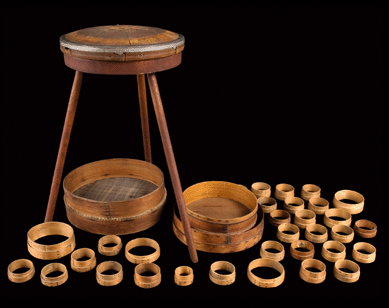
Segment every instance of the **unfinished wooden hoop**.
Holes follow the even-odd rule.
[[[365,263],[366,264],[374,262],[376,258],[376,250],[375,246],[369,243],[363,242],[359,242],[354,244],[352,252],[352,257],[357,261],[361,263]]]
[[[155,261],[159,258],[160,254],[160,247],[158,243],[154,240],[149,238],[137,238],[130,241],[126,244],[125,251],[125,255],[128,261],[135,264],[151,263]],[[145,255],[141,256],[133,254],[129,252],[132,248],[136,247],[140,247],[138,246],[146,246],[154,248],[155,250],[154,252],[148,255]]]
[[[304,240],[299,239],[301,240],[296,240],[291,243],[290,249],[290,253],[293,258],[297,260],[301,260],[310,259],[314,257],[314,255],[315,251],[314,246],[311,242]],[[307,251],[300,251],[301,247],[303,249],[309,250]]]
[[[326,276],[326,268],[325,264],[321,261],[316,259],[306,259],[302,261],[299,274],[301,278],[302,279],[307,282],[313,284],[319,284],[323,282],[325,280]],[[318,272],[309,270],[310,268],[314,268],[318,270]]]
[[[309,199],[307,208],[310,210],[312,210],[316,214],[321,215],[325,213],[325,211],[329,209],[329,203],[326,199],[318,197],[314,197]]]
[[[277,209],[277,200],[271,197],[260,197],[256,200],[258,200],[258,203],[262,209],[263,212],[266,213],[271,213],[272,211]]]
[[[333,271],[335,278],[339,280],[340,281],[348,283],[353,283],[359,280],[360,276],[360,268],[358,264],[350,260],[339,260],[335,262]],[[353,273],[343,271],[342,269],[347,269]]]
[[[11,282],[18,283],[23,283],[29,281],[35,274],[35,268],[33,262],[27,259],[19,259],[12,262],[8,265],[7,272],[8,278]],[[28,268],[28,270],[22,273],[14,273],[15,269],[16,270],[22,268]]]
[[[298,211],[304,209],[305,203],[304,205],[304,200],[298,197],[288,197],[284,199],[284,206],[283,206],[285,210],[292,214],[294,214]]]
[[[264,258],[260,258],[254,260],[249,263],[247,270],[247,275],[249,280],[255,285],[262,288],[273,288],[281,285],[285,278],[285,271],[283,266],[277,261],[269,259]],[[252,270],[258,267],[267,267],[272,268],[279,272],[280,274],[278,277],[270,279],[265,279],[257,276],[252,273]]]
[[[149,289],[158,286],[161,282],[161,271],[159,266],[153,263],[143,263],[137,265],[134,270],[134,281],[136,285],[140,287],[145,289]],[[146,272],[150,272],[154,274],[155,275],[147,276],[141,275]]]
[[[301,198],[307,201],[308,201],[312,198],[316,198],[320,197],[321,192],[321,188],[319,186],[312,184],[306,184],[302,186],[301,194]]]
[[[331,262],[335,262],[339,260],[345,259],[346,255],[346,248],[344,244],[340,242],[336,241],[328,241],[324,243],[323,244],[321,252],[321,253],[324,259]],[[338,251],[336,252],[330,251],[330,249],[334,250]]]
[[[283,183],[279,184],[278,184],[275,189],[275,197],[279,200],[284,200],[288,197],[293,197],[294,195],[294,191],[295,191],[293,186],[289,184]]]
[[[361,237],[366,238],[372,238],[376,236],[377,232],[377,225],[373,222],[368,220],[362,219],[356,221],[353,228],[356,234]]]
[[[331,229],[331,235],[332,239],[338,241],[342,243],[350,243],[354,238],[354,233],[353,229],[349,226],[343,225],[334,225]]]
[[[96,279],[98,283],[99,284],[103,286],[114,286],[120,283],[123,279],[123,269],[121,264],[115,261],[107,261],[100,263],[96,268]],[[116,271],[116,273],[107,275],[102,273],[108,270],[112,270]]]
[[[55,287],[63,284],[67,281],[68,277],[68,272],[66,266],[61,263],[50,263],[43,267],[41,271],[41,275],[40,276],[42,284],[49,287]],[[62,274],[58,276],[54,277],[47,277],[47,275],[55,271],[62,272]]]
[[[71,267],[74,271],[82,273],[83,272],[87,272],[95,268],[96,264],[96,260],[95,253],[92,249],[88,248],[82,248],[75,250],[71,255]],[[77,260],[84,257],[86,257],[89,259],[80,261],[81,260]]]
[[[348,212],[342,209],[338,208],[332,208],[330,209],[329,209],[325,212],[323,220],[325,225],[330,228],[331,228],[335,225],[345,225],[350,226],[351,224],[351,214]],[[332,218],[332,217],[336,217],[343,218],[343,220],[337,220]]]
[[[271,193],[271,187],[269,184],[262,182],[256,182],[251,185],[251,190],[255,195],[257,198],[262,197],[270,197]]]
[[[209,276],[210,280],[214,283],[218,285],[224,286],[227,285],[234,283],[236,276],[236,272],[235,267],[232,263],[225,261],[215,261],[217,262],[212,263],[210,267]],[[229,272],[229,274],[220,274],[216,272],[218,270],[224,270]]]
[[[118,254],[121,251],[122,247],[122,242],[120,237],[116,235],[107,235],[102,237],[101,237],[98,242],[98,250],[100,254],[107,256],[114,256]],[[106,244],[112,244],[112,243],[116,245],[108,247],[107,248]]]
[[[302,209],[297,211],[296,212],[294,218],[294,224],[298,226],[301,229],[306,229],[307,226],[312,225],[316,223],[316,215],[313,211],[306,209]]]
[[[258,201],[254,194],[249,190],[245,186],[228,182],[218,181],[208,181],[195,184],[185,189],[183,193],[191,226],[196,229],[213,232],[224,233],[234,233],[244,231],[250,229],[255,223],[257,219]],[[192,207],[196,207],[195,211]]]
[[[277,227],[281,224],[286,223],[290,223],[291,221],[291,216],[289,212],[285,210],[278,209],[270,212],[269,219],[269,223],[274,226]]]
[[[39,224],[33,227],[28,231],[27,236],[27,247],[30,254],[36,258],[44,260],[51,260],[58,259],[69,254],[74,250],[75,246],[75,237],[73,229],[70,225],[60,222],[52,221]],[[67,239],[57,244],[48,245],[40,244],[36,243],[35,241],[41,238],[50,235],[61,235],[67,237]]]
[[[305,236],[308,241],[315,243],[323,243],[327,241],[328,237],[328,232],[326,227],[322,225],[318,224],[307,225],[305,232]],[[313,232],[320,233],[318,234],[314,234]]]
[[[180,266],[176,268],[174,274],[174,281],[177,285],[182,286],[188,286],[192,284],[194,280],[194,277],[193,270],[191,267],[187,266]]]
[[[285,251],[284,247],[280,242],[276,241],[269,240],[264,242],[263,242],[260,249],[260,256],[263,258],[271,259],[279,262],[283,260],[285,255]],[[269,249],[273,249],[279,251],[277,252],[271,252],[267,250]]]
[[[333,199],[333,206],[336,208],[340,208],[346,211],[351,214],[358,214],[362,212],[364,207],[364,203],[365,199],[364,198],[361,194],[355,191],[349,190],[342,190],[337,192],[336,192]],[[345,199],[351,200],[355,202],[356,202],[356,204],[352,204],[343,202],[341,201]]]
[[[295,225],[290,223],[285,223],[278,226],[276,235],[279,240],[286,243],[291,243],[296,240],[298,240],[300,236],[300,232],[299,228]],[[288,231],[293,233],[291,234],[285,233],[284,231]]]

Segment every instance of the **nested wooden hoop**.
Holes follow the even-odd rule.
[[[213,232],[228,233],[239,232],[250,229],[255,223],[257,218],[258,202],[256,197],[252,192],[242,185],[220,181],[208,181],[195,184],[186,189],[183,193],[191,226],[201,230]],[[247,208],[248,213],[246,214],[231,218],[221,218],[217,215],[221,213],[225,214],[231,209],[227,206],[225,206],[220,202],[216,205],[204,203],[203,208],[198,208],[195,212],[190,209],[192,203],[199,200],[208,198],[223,198],[237,202]],[[207,210],[207,211],[214,206],[212,216],[202,213],[202,209]]]

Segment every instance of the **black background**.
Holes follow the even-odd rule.
[[[47,7],[2,7],[2,191],[1,195],[2,225],[2,296],[80,297],[192,297],[196,296],[241,297],[382,296],[382,284],[384,249],[381,241],[383,229],[382,184],[383,123],[382,88],[382,8],[366,6],[199,6]],[[257,181],[269,183],[273,189],[279,182],[293,184],[299,197],[302,184],[313,183],[322,187],[322,196],[331,202],[335,192],[342,189],[353,189],[363,194],[366,200],[364,212],[353,216],[353,223],[361,217],[376,222],[380,231],[375,239],[356,238],[347,246],[347,259],[351,259],[352,244],[359,241],[368,241],[377,247],[377,261],[371,264],[361,264],[361,279],[353,284],[341,283],[333,277],[333,263],[327,262],[327,279],[320,285],[311,285],[301,280],[298,274],[300,263],[289,255],[289,244],[285,244],[286,256],[282,262],[286,271],[285,283],[274,289],[261,289],[251,284],[246,275],[247,265],[259,256],[260,243],[268,239],[275,239],[276,229],[268,224],[266,215],[263,239],[254,247],[242,252],[224,255],[199,252],[199,264],[191,263],[187,248],[174,235],[171,227],[172,209],[175,201],[151,102],[148,95],[153,162],[164,171],[168,194],[168,199],[160,222],[150,229],[137,234],[122,236],[123,244],[136,237],[149,237],[159,241],[162,256],[155,262],[162,268],[162,284],[154,289],[144,290],[137,287],[132,278],[134,265],[126,260],[123,252],[115,257],[104,257],[96,253],[98,262],[111,259],[121,262],[124,268],[124,279],[118,286],[103,288],[96,283],[94,270],[83,275],[70,270],[70,255],[59,259],[69,268],[69,280],[58,288],[48,288],[42,285],[39,278],[40,269],[49,262],[35,259],[29,255],[26,245],[26,232],[33,226],[43,221],[74,72],[64,65],[58,42],[60,35],[87,27],[112,24],[128,24],[154,26],[184,34],[186,41],[182,64],[176,68],[157,74],[160,89],[183,189],[200,181],[216,180],[228,181],[248,186]],[[115,157],[143,158],[143,151],[135,76],[106,76],[85,74],[63,175],[83,164],[97,160]],[[8,264],[18,258],[28,258],[34,261],[37,273],[32,280],[23,284],[14,284],[8,281],[6,271]],[[211,262],[226,259],[235,265],[237,273],[235,284],[224,287],[215,285],[207,278]],[[177,287],[173,280],[174,269],[181,265],[189,265],[194,269],[195,283],[189,287]],[[98,236],[75,229],[77,248],[89,247],[97,251]],[[53,220],[67,222],[61,188]],[[316,245],[315,258],[323,260],[320,253],[321,245]]]

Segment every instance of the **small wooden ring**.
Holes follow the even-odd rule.
[[[123,269],[121,264],[115,261],[107,261],[100,263],[96,268],[96,279],[99,284],[103,286],[114,286],[120,283],[123,279]],[[102,273],[108,270],[114,270],[118,272],[113,274],[110,275],[102,274]]]
[[[330,228],[331,228],[335,225],[339,225],[338,224],[350,226],[351,224],[351,214],[348,212],[342,209],[338,208],[333,208],[329,209],[325,212],[323,220],[325,225]],[[330,217],[339,217],[345,219],[343,220],[337,220]]]
[[[160,254],[160,247],[158,243],[154,240],[149,238],[137,238],[130,241],[126,244],[125,251],[125,255],[128,261],[135,264],[150,263],[154,262],[155,261],[159,258]],[[146,246],[154,248],[156,250],[152,254],[141,256],[136,255],[129,252],[131,249],[140,246]]]
[[[75,250],[71,255],[71,267],[74,271],[79,272],[87,272],[95,268],[96,264],[96,260],[95,253],[92,249],[88,248],[82,248]],[[88,257],[88,259],[87,260],[79,261],[78,259],[82,258],[83,257]]]
[[[15,283],[23,283],[28,281],[34,276],[35,272],[35,268],[33,262],[27,259],[19,259],[10,263],[7,269],[7,273],[9,280]],[[28,270],[22,273],[14,273],[15,269],[16,270],[22,268],[28,268]]]
[[[247,270],[247,275],[249,280],[255,285],[262,288],[273,288],[281,285],[284,280],[285,276],[285,271],[283,266],[277,261],[269,259],[264,258],[260,258],[254,260],[249,263]],[[257,276],[252,273],[252,270],[258,267],[266,267],[273,268],[281,274],[276,278],[268,279],[262,278]]]
[[[376,258],[376,249],[372,244],[364,242],[359,242],[354,244],[352,252],[352,257],[357,261],[361,263],[365,263],[365,264],[374,262]],[[362,253],[361,251],[365,251],[367,253]]]
[[[315,197],[315,198],[320,197],[321,191],[320,187],[316,185],[312,184],[306,184],[302,186],[301,195],[302,198],[307,201]]]
[[[284,200],[288,197],[292,197],[294,196],[294,192],[295,190],[293,186],[289,184],[281,183],[282,184],[278,184],[275,189],[275,197],[279,200]]]
[[[180,266],[176,268],[174,274],[174,280],[177,285],[182,286],[187,286],[192,284],[194,280],[194,277],[193,270],[191,267],[187,266]]]
[[[304,205],[304,200],[298,197],[288,197],[284,199],[284,204],[283,208],[287,211],[292,214],[294,214],[299,210],[300,210],[304,209],[305,203]]]
[[[42,268],[40,276],[42,284],[49,287],[55,287],[63,284],[67,281],[68,277],[68,273],[67,269],[65,265],[61,263],[50,263],[48,264]],[[47,275],[51,273],[57,271],[62,272],[62,274],[58,276],[54,277],[47,277]]]
[[[337,192],[336,192],[333,199],[333,206],[336,208],[340,208],[346,211],[351,214],[358,214],[362,212],[364,207],[364,202],[365,200],[363,196],[359,193],[355,191],[349,190],[342,190]],[[353,204],[342,202],[343,199],[348,199],[356,202],[356,204]]]
[[[297,260],[301,260],[310,259],[314,257],[314,255],[315,251],[314,246],[311,242],[304,240],[296,240],[291,243],[290,249],[290,253],[293,258]],[[297,250],[300,248],[306,249],[309,251],[301,251]]]
[[[362,219],[356,221],[353,228],[356,234],[361,237],[366,238],[372,238],[376,236],[377,232],[377,225],[373,222],[368,220]]]
[[[213,263],[212,262],[209,272],[209,277],[212,282],[218,285],[223,285],[221,286],[228,285],[234,283],[236,275],[235,267],[232,263],[225,261],[217,261]],[[218,270],[224,270],[229,272],[229,274],[220,274],[216,272]]]
[[[270,212],[269,219],[269,223],[274,226],[277,227],[281,224],[286,223],[290,223],[291,221],[291,216],[289,212],[285,210],[278,209]]]
[[[328,241],[324,243],[323,244],[321,252],[321,253],[324,259],[325,259],[331,262],[335,262],[339,260],[345,259],[346,255],[346,248],[344,244],[340,242],[336,241]],[[339,251],[337,252],[333,252],[328,249],[333,249]]]
[[[284,247],[280,242],[276,241],[269,240],[264,242],[263,242],[260,249],[260,254],[262,258],[266,258],[274,260],[279,262],[279,261],[283,260],[285,255],[285,251]],[[274,249],[279,251],[275,253],[267,251],[267,249]]]
[[[328,237],[328,232],[326,227],[320,224],[313,224],[307,226],[305,232],[305,236],[308,241],[315,243],[323,243],[327,241]],[[317,234],[312,233],[315,232],[320,233],[319,235]]]
[[[300,233],[299,229],[296,225],[289,223],[285,223],[278,226],[276,235],[279,240],[286,243],[291,243],[294,241],[299,239]],[[289,231],[294,233],[292,234],[288,234],[283,232],[285,231]]]
[[[271,197],[259,197],[258,199],[258,203],[261,207],[263,212],[265,213],[269,213],[272,211],[277,209],[277,200]]]
[[[333,271],[335,278],[342,282],[351,283],[355,282],[359,279],[360,275],[360,268],[358,264],[350,260],[349,260],[343,259],[345,260],[339,260],[335,262]],[[350,270],[353,273],[342,271],[343,268]]]
[[[327,209],[328,211],[329,207],[329,203],[326,199],[318,197],[314,197],[314,198],[309,199],[307,208],[312,211],[316,213],[314,214],[320,215],[324,214]]]
[[[326,276],[326,266],[322,261],[315,259],[306,259],[302,261],[299,274],[302,279],[307,282],[313,284],[319,284],[321,283],[325,280]],[[318,272],[316,271],[314,272],[308,269],[313,268],[319,270]]]
[[[350,226],[342,225],[334,225],[331,229],[331,235],[332,239],[338,241],[342,243],[349,243],[353,240],[354,236],[354,231]],[[345,234],[340,234],[343,233]]]
[[[141,263],[136,266],[134,270],[134,281],[136,285],[140,287],[145,289],[149,289],[155,287],[159,285],[161,281],[161,271],[159,266],[153,263]],[[150,272],[155,274],[151,276],[147,276],[141,275],[146,272]]]
[[[257,198],[262,197],[270,197],[271,193],[271,187],[269,184],[262,182],[256,182],[251,185],[251,190],[255,195]]]
[[[312,225],[316,223],[316,215],[313,211],[306,209],[303,209],[296,211],[294,218],[294,224],[298,226],[301,229],[307,229],[305,228],[309,225]]]
[[[118,254],[122,248],[122,242],[120,237],[116,235],[108,235],[101,237],[98,242],[98,250],[100,254],[107,256],[114,256]],[[111,247],[108,247],[104,246],[104,245],[113,243],[117,245],[115,245]]]

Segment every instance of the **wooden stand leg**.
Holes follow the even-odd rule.
[[[67,151],[75,115],[81,87],[83,74],[82,72],[76,71],[70,96],[61,139],[55,168],[47,207],[46,211],[45,222],[52,221],[55,209],[58,194],[62,176],[63,169]]]
[[[146,89],[145,78],[144,74],[138,74],[137,77],[138,94],[139,98],[140,111],[142,131],[143,141],[145,161],[152,163],[151,152],[150,136],[149,127],[148,113],[147,102],[147,96]]]
[[[182,221],[189,251],[192,262],[197,263],[198,261],[197,252],[195,247],[192,233],[184,199],[181,185],[175,159],[166,120],[155,73],[152,73],[147,75],[149,85],[154,108],[162,141],[165,154],[170,175],[179,211],[180,217]]]

